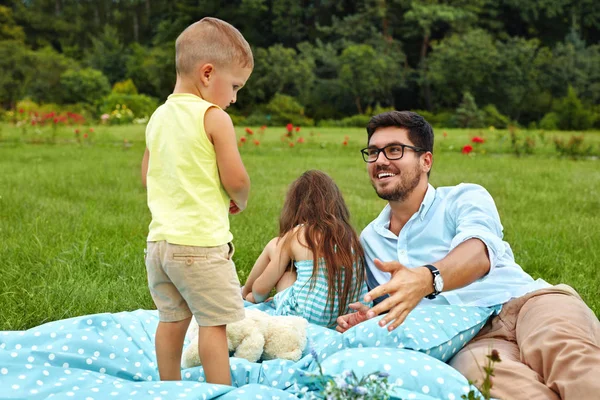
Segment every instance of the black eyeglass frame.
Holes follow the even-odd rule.
[[[377,161],[381,152],[389,161],[399,160],[403,158],[405,152],[405,148],[409,148],[416,152],[425,152],[428,150],[410,145],[395,143],[386,145],[382,148],[372,147],[367,147],[360,150],[363,157],[363,160],[367,163],[372,163]],[[398,158],[394,157],[390,158],[387,154],[386,149],[390,147],[401,147],[402,149],[401,155]],[[369,156],[368,151],[371,150],[377,150],[377,155],[375,159],[371,161],[368,160]]]

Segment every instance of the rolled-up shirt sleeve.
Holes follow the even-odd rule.
[[[490,260],[490,272],[494,269],[499,259],[503,256],[506,249],[503,239],[503,229],[495,203],[488,191],[479,185],[471,184],[460,184],[455,189],[455,193],[452,194],[453,199],[449,201],[449,212],[447,215],[456,228],[456,232],[451,242],[451,249],[453,249],[465,241],[474,238],[481,240],[487,247]]]

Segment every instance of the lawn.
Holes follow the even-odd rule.
[[[57,129],[55,144],[44,143],[51,135],[50,131],[24,130],[0,124],[0,258],[2,262],[0,330],[21,330],[50,321],[86,314],[154,308],[146,283],[143,251],[150,217],[146,204],[145,192],[140,183],[140,163],[144,148],[144,126],[135,126],[82,128],[77,137],[72,128]],[[455,185],[461,182],[478,183],[487,188],[496,200],[504,227],[505,238],[512,246],[518,263],[535,278],[542,277],[550,283],[567,283],[576,288],[596,314],[600,316],[600,300],[597,295],[600,282],[600,162],[592,157],[575,160],[557,157],[551,139],[559,133],[536,134],[535,155],[519,157],[510,154],[510,139],[507,131],[449,130],[437,129],[435,159],[431,182],[435,186]],[[280,140],[285,128],[267,128],[264,134],[254,133],[240,149],[252,181],[252,189],[248,210],[231,218],[236,250],[235,259],[241,282],[245,279],[255,259],[269,239],[277,233],[278,215],[288,184],[306,169],[320,169],[331,175],[341,188],[351,212],[354,226],[359,231],[378,214],[385,203],[373,193],[359,151],[367,139],[363,129],[304,128],[298,133],[305,141],[292,147]],[[483,136],[486,142],[469,157],[459,151],[475,135]],[[585,142],[600,150],[600,133],[585,133]],[[561,133],[568,140],[573,133]],[[237,134],[245,134],[242,126]]]

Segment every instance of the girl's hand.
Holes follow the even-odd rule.
[[[229,213],[233,215],[238,214],[242,211],[233,200],[230,200]]]
[[[369,311],[369,307],[359,302],[357,302],[349,305],[350,308],[357,311],[353,313],[340,316],[337,319],[337,324],[336,331],[343,333],[344,332],[354,326],[368,319],[367,316],[367,312]]]

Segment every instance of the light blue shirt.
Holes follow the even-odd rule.
[[[411,269],[442,260],[450,251],[463,242],[472,238],[480,239],[487,247],[491,264],[489,273],[466,287],[450,291],[444,291],[433,300],[424,299],[418,304],[446,304],[490,307],[503,304],[511,299],[551,285],[541,279],[535,281],[515,262],[513,253],[508,243],[502,240],[503,230],[498,212],[492,197],[484,188],[478,185],[462,183],[456,186],[435,188],[429,185],[423,201],[418,210],[408,221],[397,236],[389,230],[391,210],[389,204],[383,210],[378,217],[363,230],[360,238],[364,249],[367,266],[367,283],[370,290],[389,281],[392,274],[378,270],[373,261],[374,257],[384,261],[397,261]],[[381,301],[382,297],[374,302]]]

